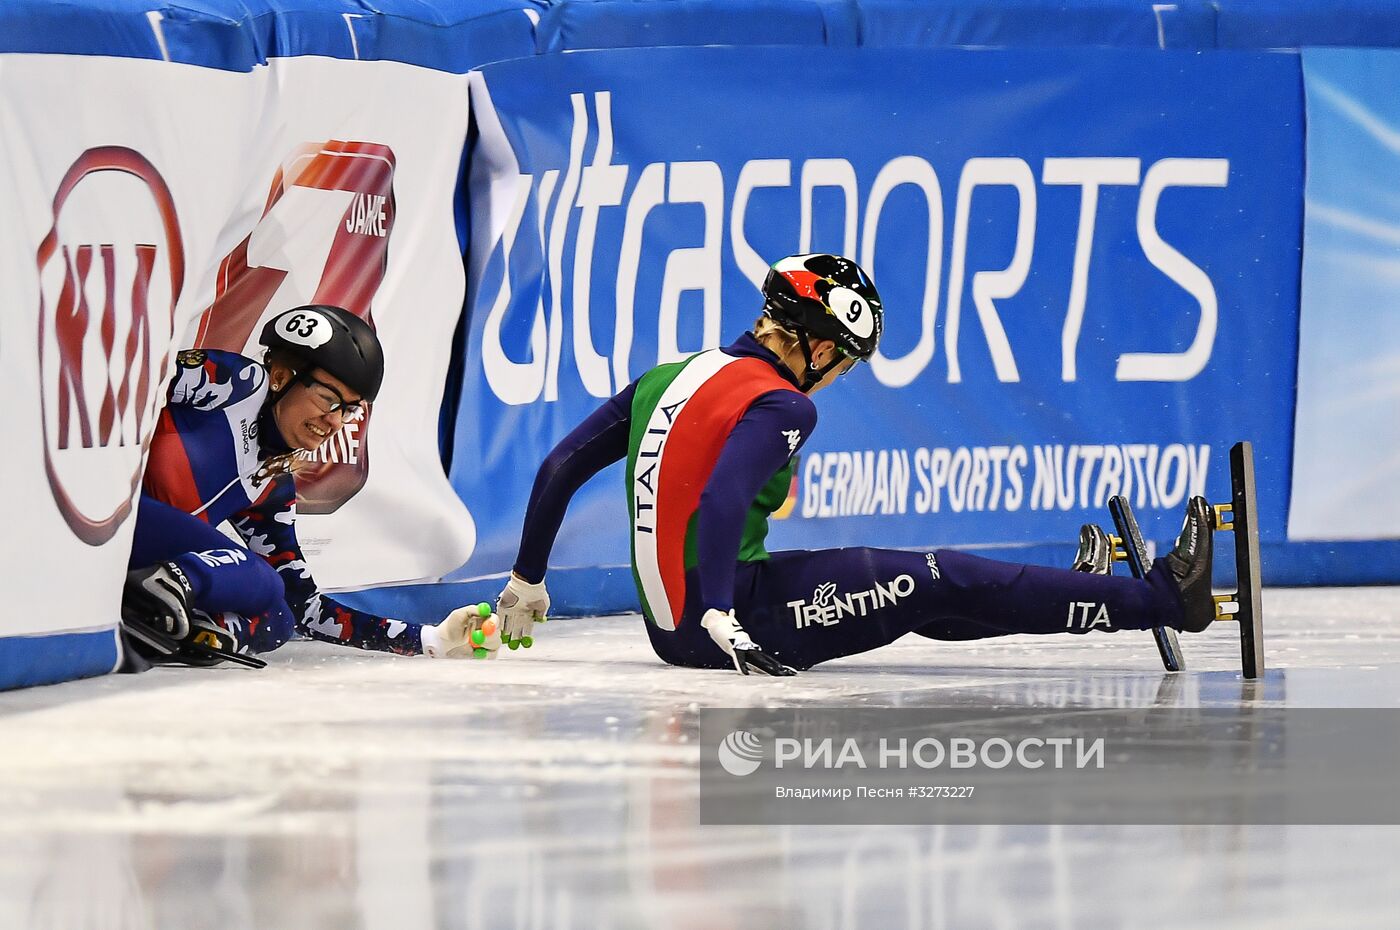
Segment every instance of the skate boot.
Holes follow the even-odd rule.
[[[1102,575],[1112,574],[1113,543],[1107,533],[1096,524],[1084,524],[1080,530],[1078,550],[1071,565],[1072,571]]]
[[[1176,545],[1163,560],[1181,594],[1184,612],[1182,630],[1188,632],[1201,632],[1215,620],[1216,613],[1212,590],[1213,544],[1213,520],[1211,507],[1203,497],[1195,496],[1188,501],[1184,525]]]
[[[139,671],[152,665],[173,665],[193,667],[210,667],[226,661],[252,668],[264,668],[264,661],[243,651],[238,628],[221,621],[224,616],[214,617],[202,610],[191,608],[187,615],[188,625],[183,635],[174,636],[162,631],[157,623],[126,606],[124,610],[122,631],[124,645],[131,656],[130,671]]]
[[[237,615],[213,614],[196,609],[191,612],[191,636],[181,646],[174,659],[175,663],[196,667],[206,667],[219,664],[224,661],[235,661],[250,658],[244,649],[241,638],[243,618]]]

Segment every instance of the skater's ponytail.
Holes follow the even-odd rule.
[[[755,339],[780,356],[785,358],[788,354],[799,349],[799,336],[785,327],[766,314],[755,320],[752,330]]]

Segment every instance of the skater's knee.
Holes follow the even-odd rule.
[[[733,667],[732,662],[728,657],[722,655],[719,659],[709,656],[690,654],[679,655],[675,654],[664,654],[657,652],[658,657],[667,664],[677,667],[695,669],[728,669]]]
[[[249,650],[254,653],[261,654],[273,651],[291,639],[295,631],[295,620],[290,610],[285,603],[279,603],[269,610],[249,619],[248,644]]]
[[[653,642],[653,652],[666,664],[678,667],[696,669],[717,669],[732,668],[732,661],[715,647],[712,654],[707,650],[659,647]]]
[[[285,584],[281,576],[271,565],[260,559],[254,559],[251,564],[257,566],[252,574],[255,579],[257,599],[265,611],[273,611],[280,607],[286,612],[290,623],[290,614],[286,609],[286,593]]]

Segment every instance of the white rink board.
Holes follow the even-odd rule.
[[[0,317],[0,430],[6,438],[6,454],[0,457],[0,481],[18,508],[18,532],[7,533],[0,554],[6,566],[7,609],[0,636],[112,627],[116,622],[132,527],[128,518],[102,543],[82,541],[64,519],[53,485],[60,484],[87,518],[102,519],[129,501],[161,386],[161,378],[213,280],[213,265],[233,239],[225,226],[237,212],[243,174],[240,140],[252,134],[268,81],[267,73],[240,75],[146,61],[11,55],[0,56],[0,198],[8,206],[0,231],[0,275],[6,283]],[[102,446],[97,422],[107,375],[99,325],[91,325],[82,341],[83,385],[94,439],[86,444],[74,428],[69,449],[53,449],[56,481],[46,474],[43,420],[47,409],[51,431],[57,427],[58,388],[53,340],[55,304],[61,299],[62,273],[35,259],[48,232],[55,227],[54,201],[65,177],[86,150],[105,146],[124,148],[142,154],[162,177],[179,220],[183,262],[172,258],[152,189],[122,171],[106,170],[81,179],[58,217],[61,245],[113,246],[119,297],[130,294],[132,248],[141,243],[158,247],[151,289],[150,381],[144,403],[132,396],[122,419],[128,435]],[[130,331],[131,301],[118,299],[113,343],[120,351]],[[171,285],[165,272],[173,263],[184,265],[184,284],[170,324]],[[103,292],[94,281],[88,289],[93,318],[101,319]],[[41,299],[47,307],[46,339],[39,341]],[[144,435],[136,435],[137,408],[144,414]],[[41,379],[40,357],[47,359],[49,375]],[[210,185],[211,175],[228,179],[223,185]],[[82,86],[82,96],[61,90]]]
[[[281,59],[243,74],[125,57],[0,55],[0,198],[7,206],[0,232],[0,275],[6,283],[0,315],[0,429],[7,442],[0,479],[19,511],[3,550],[9,601],[0,637],[113,627],[132,533],[129,510],[173,353],[190,344],[198,316],[216,295],[223,261],[260,221],[273,178],[296,147],[339,139],[369,143],[394,152],[393,197],[397,221],[371,308],[388,356],[385,387],[374,409],[374,460],[364,488],[333,514],[305,515],[299,527],[319,582],[328,587],[434,578],[466,560],[476,540],[473,521],[443,475],[436,440],[439,402],[465,286],[451,206],[467,124],[467,77],[389,62],[349,62],[319,58]],[[330,235],[340,224],[316,226],[317,215],[283,211],[274,218],[281,246],[256,249],[263,266],[285,276],[269,302],[268,314],[316,297]],[[142,301],[134,295],[143,249],[153,256]]]

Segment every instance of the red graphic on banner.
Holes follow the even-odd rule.
[[[82,469],[65,469],[59,459],[89,450],[140,446],[147,438],[145,428],[155,400],[153,394],[166,372],[153,373],[152,319],[162,327],[156,342],[162,351],[173,333],[176,306],[185,278],[183,243],[173,197],[161,175],[143,155],[126,147],[110,146],[88,149],[73,163],[62,180],[53,201],[53,224],[36,253],[40,282],[57,261],[63,278],[56,301],[47,301],[41,282],[38,332],[41,413],[46,473],[56,504],[70,528],[83,542],[97,547],[109,540],[131,512],[131,504],[139,479],[143,448],[129,457],[131,473],[122,493],[93,503],[92,477],[84,478]],[[159,216],[165,243],[68,241],[63,232],[69,225],[63,209],[77,190],[112,177],[113,172],[142,181]],[[150,287],[161,260],[169,276],[169,306],[149,306]],[[130,265],[130,287],[117,269]],[[125,327],[127,336],[119,347],[115,336]],[[156,230],[132,230],[133,238]],[[90,337],[97,336],[96,352]]]
[[[331,141],[298,146],[275,175],[259,224],[221,263],[215,299],[201,320],[195,346],[243,351],[260,357],[256,339],[266,318],[291,307],[315,302],[345,307],[373,325],[371,303],[384,277],[396,209],[393,188],[395,158],[391,149],[376,143]],[[368,439],[372,407],[359,422],[348,424],[315,454],[315,464],[300,469],[297,480],[299,509],[311,513],[332,513],[358,492],[368,475]]]

